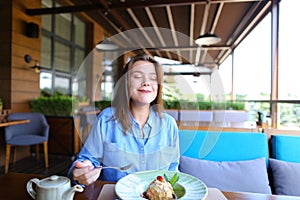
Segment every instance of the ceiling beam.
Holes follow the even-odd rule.
[[[210,6],[211,6],[210,1],[205,5],[205,9],[203,15],[203,21],[201,23],[201,27],[199,35],[203,35],[205,32],[205,27],[206,29],[209,14]],[[195,65],[198,65],[199,61],[200,63],[201,53],[201,48],[199,47],[198,46],[195,58]]]
[[[138,43],[135,41],[133,41],[129,38],[122,32],[125,30],[130,30],[131,28],[125,20],[120,15],[116,10],[111,10],[109,9],[106,1],[104,0],[100,0],[104,7],[107,11],[107,15],[105,15],[108,21],[108,15],[112,15],[119,23],[121,26],[122,27],[117,27],[115,26],[117,25],[112,23],[117,31],[117,34],[121,34],[119,35],[122,36],[125,41],[127,41],[130,46],[134,46]],[[100,12],[99,10],[98,13],[102,14],[101,10]],[[150,53],[146,51],[147,55],[148,54]],[[121,41],[118,42],[121,43]],[[99,24],[101,24],[100,22]],[[137,35],[136,37],[138,37]]]
[[[193,3],[202,4],[206,4],[207,2],[207,0],[187,0],[189,1],[183,0],[152,0],[150,1],[140,1],[120,2],[122,1],[118,2],[110,3],[110,8],[113,9],[129,8],[133,8],[154,7],[159,7],[174,6],[178,6],[189,5]]]
[[[190,36],[189,46],[193,46],[194,40],[193,41],[194,36],[195,20],[195,4],[191,4],[190,9],[190,23],[189,38]],[[194,54],[193,56],[193,54],[192,50],[190,50],[189,55],[189,61],[192,62]]]
[[[55,14],[64,13],[82,12],[94,10],[101,10],[105,11],[107,9],[101,4],[91,4],[93,5],[89,5],[71,6],[64,6],[60,7],[44,8],[26,9],[25,8],[25,13],[30,16],[39,15]]]
[[[178,38],[177,38],[175,26],[172,13],[171,8],[169,5],[167,6],[166,7],[166,8],[168,19],[169,24],[170,28],[172,31],[172,35],[173,41],[175,46],[178,46],[179,42],[178,44]],[[178,60],[178,61],[182,62],[182,58],[180,57],[182,57],[180,53],[179,49],[176,49]]]
[[[260,0],[152,0],[150,1],[130,1],[121,2],[123,1],[113,2],[114,3],[109,2],[109,6],[111,9],[115,9],[134,8],[155,7],[177,6],[184,6],[194,4],[205,4],[209,3],[213,4],[224,3],[230,3],[245,2],[262,1]]]
[[[150,45],[150,46],[154,47],[155,45],[151,38],[143,28],[142,25],[139,20],[136,16],[132,10],[133,9],[128,8],[127,11],[136,25],[142,33],[144,38],[145,38]],[[139,41],[139,40],[136,41],[140,47],[142,47],[147,54],[150,54],[146,49]]]
[[[162,46],[157,46],[154,48],[145,48],[148,49],[150,51],[158,51],[156,50],[165,51],[173,51],[179,49],[182,51],[195,50],[200,47],[198,46],[166,46],[168,47]],[[227,50],[231,48],[230,46],[220,46],[214,45],[216,46],[202,46],[201,49],[206,49],[210,51],[212,51]],[[117,50],[125,51],[135,49],[141,48],[137,46],[138,47],[133,46],[133,47],[124,48],[120,48]],[[113,51],[115,51],[114,49]]]
[[[153,27],[156,34],[158,38],[160,43],[161,43],[165,48],[166,44],[159,29],[154,17],[149,7],[145,7],[144,9],[147,14],[148,17],[152,26]],[[171,58],[171,56],[168,51],[167,54],[168,58]],[[158,50],[157,53],[161,58],[162,56]]]
[[[219,53],[216,59],[218,59],[220,64],[230,55],[235,48],[250,32],[255,26],[255,25],[259,23],[260,19],[265,15],[270,8],[271,10],[271,1],[268,1],[268,3],[266,3],[262,9],[260,9],[259,13],[257,13],[253,12],[257,9],[253,8],[252,7],[252,11],[248,13],[246,17],[244,18],[246,19],[250,21],[251,22],[245,23],[246,22],[241,22],[238,27],[236,27],[235,31],[232,35],[228,41],[226,41],[226,44],[228,44],[232,43],[231,48],[231,50],[225,52],[224,50]],[[254,19],[250,20],[249,19],[251,14],[253,15],[251,16],[255,16]],[[236,37],[235,41],[233,43],[232,39]],[[243,24],[243,27],[241,27],[241,24]],[[256,5],[257,6],[260,4]],[[239,31],[241,32],[236,32]]]
[[[101,10],[104,12],[114,9],[126,8],[151,7],[164,7],[168,5],[171,6],[187,5],[194,4],[207,4],[208,2],[212,4],[221,3],[247,2],[258,1],[262,1],[260,0],[213,0],[215,1],[207,0],[191,0],[187,1],[183,0],[152,0],[150,1],[140,1],[126,2],[112,3],[108,4],[108,8],[105,8],[102,4],[98,3],[99,4],[95,3],[91,5],[87,5],[65,6],[49,8],[41,8],[25,9],[25,13],[30,16],[38,15],[55,14],[63,13],[84,12],[94,10]]]
[[[223,9],[224,3],[219,3],[221,4],[218,4],[216,11],[214,15],[214,16],[211,26],[209,30],[210,33],[214,33],[217,25],[219,21],[220,16]],[[207,56],[206,55],[208,54],[207,50],[209,49],[203,49],[202,58],[199,59],[201,59],[200,63],[203,63],[205,60]]]

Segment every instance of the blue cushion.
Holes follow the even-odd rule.
[[[272,158],[274,158],[280,160],[291,162],[296,162],[300,163],[300,158],[299,154],[300,150],[300,138],[299,136],[281,135],[273,135],[271,136],[272,152]]]
[[[287,195],[300,196],[300,163],[297,163],[282,161],[274,159],[269,159],[270,166],[272,173],[274,185],[274,190],[275,194],[282,195]]]
[[[268,140],[266,135],[261,133],[247,132],[226,132],[191,130],[180,130],[179,135],[180,149],[181,155],[193,158],[215,161],[235,161],[248,160],[265,157],[267,163],[269,154],[268,149]]]
[[[253,192],[258,193],[271,194],[271,190],[269,184],[265,158],[260,158],[252,160],[242,161],[219,162],[203,160],[181,156],[179,169],[181,172],[189,174],[198,178],[204,182],[208,187],[212,187],[217,188],[224,191],[232,191]]]

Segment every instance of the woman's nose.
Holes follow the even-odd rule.
[[[142,85],[145,86],[149,86],[151,82],[151,80],[146,76],[142,78],[144,79],[143,80]]]
[[[150,82],[149,81],[145,81],[141,84],[144,86],[150,86]]]

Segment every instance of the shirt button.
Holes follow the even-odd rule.
[[[142,151],[145,149],[142,147],[139,149]]]

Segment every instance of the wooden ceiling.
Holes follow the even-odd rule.
[[[45,9],[38,8],[25,10],[27,14],[32,15],[51,13],[84,12],[91,17],[103,27],[112,35],[111,39],[119,45],[122,50],[132,50],[143,49],[143,51],[159,56],[180,61],[182,63],[187,63],[214,68],[221,64],[232,51],[260,21],[271,9],[271,0],[167,0],[71,0],[75,6],[67,6]],[[207,46],[200,46],[195,43],[195,40],[198,36],[208,32],[213,33],[219,36],[222,40],[218,44]]]

